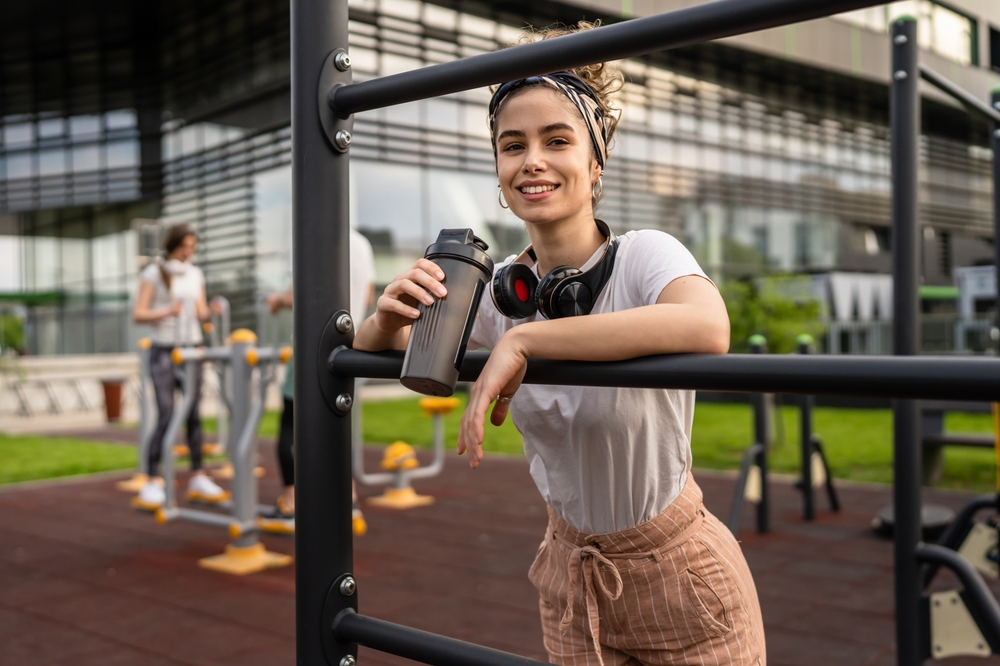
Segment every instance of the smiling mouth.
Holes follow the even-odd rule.
[[[559,186],[550,184],[551,185],[527,186],[516,188],[524,194],[537,194],[555,190]]]

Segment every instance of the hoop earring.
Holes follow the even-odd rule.
[[[509,207],[503,199],[502,190],[498,183],[498,203],[502,209],[509,209]]]
[[[599,176],[598,180],[592,187],[592,197],[594,200],[599,199],[603,192],[603,187],[602,176]]]

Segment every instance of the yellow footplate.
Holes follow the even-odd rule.
[[[352,526],[354,535],[359,536],[363,536],[367,531],[368,527],[367,522],[363,514],[360,510],[354,510],[352,517]]]
[[[149,479],[148,475],[139,473],[134,473],[130,479],[117,482],[115,485],[116,489],[127,492],[139,492]]]
[[[186,492],[188,500],[198,502],[210,504],[217,504],[231,499],[231,493],[225,490],[221,495],[210,497],[197,492],[189,491]]]
[[[155,512],[160,509],[162,505],[158,504],[148,504],[140,500],[139,497],[134,497],[130,502],[131,507],[138,510],[149,512]]]
[[[249,547],[238,547],[231,545],[227,545],[223,554],[200,559],[199,566],[212,570],[233,575],[245,575],[273,568],[283,567],[291,564],[293,560],[292,556],[267,551],[261,542]]]
[[[275,518],[257,517],[257,526],[262,531],[275,534],[295,535],[295,523],[294,518]]]
[[[430,505],[434,503],[435,499],[433,496],[423,495],[418,495],[412,487],[399,489],[387,488],[382,495],[368,498],[366,502],[371,505],[385,508],[398,509],[406,509]]]

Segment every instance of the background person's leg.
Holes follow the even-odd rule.
[[[158,470],[163,448],[163,440],[173,412],[175,399],[174,395],[175,385],[174,369],[171,357],[171,348],[153,346],[151,353],[150,363],[151,375],[157,406],[157,424],[150,440],[148,449],[147,468],[150,477],[159,476]]]

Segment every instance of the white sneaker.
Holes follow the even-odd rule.
[[[230,495],[213,481],[210,477],[204,474],[197,474],[190,477],[188,488],[188,498],[191,499],[206,502],[220,502],[228,499]]]
[[[162,484],[162,480],[158,479],[151,479],[141,488],[137,498],[138,504],[147,509],[153,509],[161,507],[165,501],[165,491]]]

